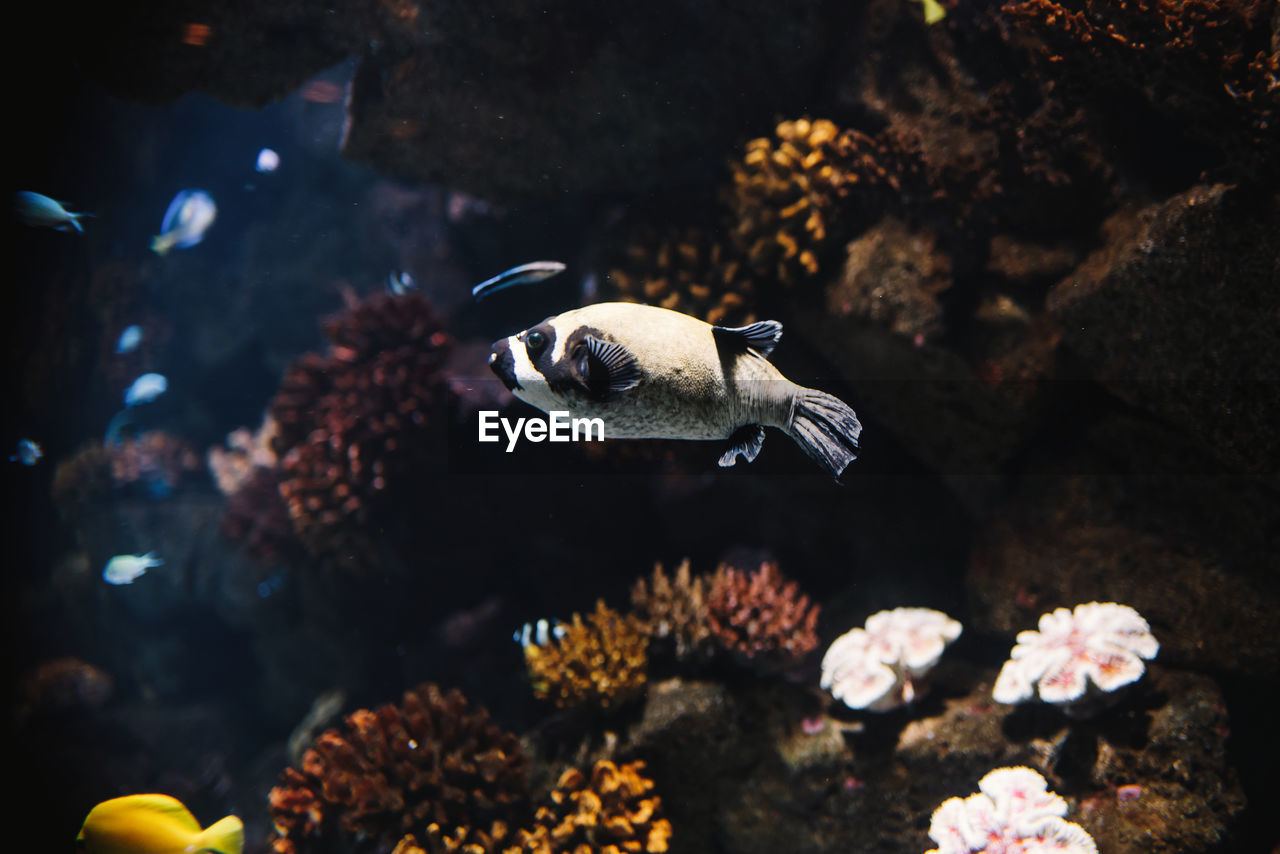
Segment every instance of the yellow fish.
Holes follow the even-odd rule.
[[[140,794],[111,799],[98,804],[89,813],[77,838],[78,849],[89,854],[198,854],[205,851],[220,854],[243,854],[243,824],[237,816],[230,815],[203,830],[189,810],[175,798],[160,794]]]

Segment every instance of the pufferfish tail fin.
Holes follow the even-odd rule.
[[[200,833],[188,849],[193,852],[214,852],[218,854],[243,854],[244,834],[242,821],[236,815],[229,815],[211,825]]]
[[[832,395],[813,389],[801,389],[794,399],[788,433],[807,454],[838,478],[852,461],[857,458],[858,441],[862,427],[854,411],[842,401]]]

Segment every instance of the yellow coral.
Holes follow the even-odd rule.
[[[580,614],[575,614],[561,636],[542,645],[528,644],[524,649],[527,667],[536,697],[552,699],[558,707],[565,708],[591,703],[607,708],[624,703],[642,693],[646,682],[648,638],[636,617],[619,615],[600,600],[585,622]]]
[[[641,775],[645,763],[638,761],[619,766],[608,760],[597,761],[589,777],[577,768],[569,768],[560,777],[546,804],[537,809],[533,830],[519,830],[520,847],[506,853],[543,854],[659,854],[667,851],[672,829],[669,821],[659,817],[661,799],[650,793],[654,786],[653,780]]]
[[[619,300],[660,306],[695,316],[715,325],[738,326],[754,322],[754,286],[735,247],[699,227],[688,227],[664,232],[641,228],[632,238],[624,259],[619,259],[610,270],[605,282]]]
[[[855,205],[849,205],[849,195],[856,184],[861,193],[881,189],[896,193],[903,189],[902,178],[920,167],[917,156],[903,141],[883,134],[874,138],[853,129],[840,130],[832,121],[799,119],[778,124],[775,139],[761,138],[748,142],[742,161],[731,164],[733,179],[727,198],[737,220],[732,235],[752,268],[788,284],[816,274],[830,236],[843,236]]]

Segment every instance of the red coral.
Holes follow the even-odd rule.
[[[491,723],[486,710],[469,711],[464,697],[456,690],[445,693],[429,682],[405,694],[401,706],[386,705],[376,710],[359,710],[348,717],[343,731],[327,730],[303,756],[300,769],[286,768],[269,798],[276,833],[271,848],[278,854],[317,854],[321,852],[357,850],[357,840],[373,840],[373,850],[389,850],[410,833],[427,840],[447,833],[461,843],[473,828],[493,827],[493,822],[522,817],[528,812],[526,789],[527,760],[516,737]]]
[[[428,302],[418,294],[399,296],[378,293],[330,319],[324,329],[332,344],[328,354],[305,354],[288,369],[269,411],[280,425],[274,447],[280,458],[280,491],[299,537],[317,555],[363,554],[367,548],[343,548],[367,540],[367,529],[377,514],[377,499],[393,482],[402,482],[440,462],[441,425],[450,395],[441,370],[453,342]]]
[[[810,603],[809,596],[799,594],[798,584],[783,577],[774,563],[764,562],[753,574],[722,564],[712,578],[707,603],[707,617],[712,633],[721,646],[736,658],[762,672],[778,671],[796,663],[817,646],[816,625],[820,607]]]
[[[257,467],[238,490],[228,496],[222,520],[222,531],[229,539],[241,542],[246,553],[260,561],[271,562],[296,558],[303,549],[295,533],[290,517],[279,491],[279,475],[276,469]]]

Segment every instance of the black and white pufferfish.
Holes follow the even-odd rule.
[[[493,371],[516,397],[546,412],[566,411],[573,417],[603,419],[605,438],[656,438],[729,441],[718,464],[732,467],[738,456],[752,462],[760,451],[766,426],[780,429],[836,478],[856,457],[861,426],[854,411],[835,396],[788,381],[767,359],[783,333],[780,322],[763,321],[739,328],[716,327],[690,316],[659,307],[615,302],[594,304],[547,318],[537,325],[494,343],[489,361]]]

